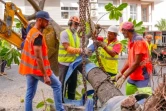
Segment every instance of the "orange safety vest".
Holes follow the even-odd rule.
[[[32,74],[39,76],[43,76],[43,74],[39,68],[37,63],[36,58],[34,54],[34,51],[33,46],[35,38],[36,38],[40,35],[39,34],[43,36],[41,32],[37,29],[33,27],[29,32],[25,41],[24,47],[21,54],[21,60],[19,68],[19,73],[23,75]],[[46,43],[44,37],[42,39],[42,55],[43,59],[44,67],[48,76],[50,76],[52,72],[50,66],[50,65],[47,54],[47,48]]]

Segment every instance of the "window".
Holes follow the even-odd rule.
[[[130,7],[130,18],[135,19],[137,19],[137,5],[135,4],[131,4]]]
[[[148,22],[147,15],[147,10],[148,12],[147,7],[142,7],[142,21],[144,22]]]
[[[61,12],[61,17],[64,19],[68,19],[69,17],[69,12]]]
[[[61,18],[64,19],[68,19],[72,16],[79,16],[79,14],[78,7],[61,7]]]

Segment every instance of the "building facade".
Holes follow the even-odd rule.
[[[154,13],[155,5],[159,3],[165,1],[163,0],[90,0],[90,4],[91,4],[89,8],[90,8],[91,15],[94,22],[95,23],[97,22],[103,26],[107,27],[111,25],[115,25],[119,26],[121,22],[127,21],[130,18],[135,19],[138,21],[143,21],[143,25],[145,26],[147,30],[153,30],[154,24],[153,17],[154,19]],[[79,8],[78,1],[80,0],[46,0],[44,10],[49,12],[51,17],[61,26],[64,27],[68,26],[67,25],[69,17],[74,15],[78,16],[79,14]],[[128,7],[123,11],[123,16],[120,20],[120,21],[113,20],[109,20],[109,16],[107,13],[104,17],[103,15],[108,12],[106,12],[104,7],[107,3],[111,3],[116,6],[117,6],[122,3],[128,3]],[[10,1],[14,3],[19,7],[20,7],[23,13],[27,15],[30,15],[34,13],[34,10],[27,0],[3,0],[6,1]],[[3,19],[4,9],[4,5],[2,4],[0,4],[0,18]]]

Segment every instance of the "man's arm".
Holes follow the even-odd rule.
[[[115,52],[116,51],[111,50],[106,47],[102,48],[111,56],[114,57],[114,56],[118,54]]]
[[[119,54],[120,53],[122,49],[122,45],[121,44],[117,44],[115,45],[114,45],[112,50],[111,51],[108,47],[107,49],[107,46],[104,46],[103,48],[110,56],[114,57],[114,56]]]
[[[160,56],[160,55],[155,49],[151,50],[158,56]]]
[[[62,43],[62,44],[67,52],[73,54],[80,54],[81,52],[81,48],[75,48],[70,46],[69,43],[66,42]]]
[[[137,67],[139,67],[141,62],[142,54],[137,54],[135,58],[135,62],[133,63],[131,67],[127,68],[129,69],[122,74],[127,78],[131,73],[135,71]]]
[[[34,50],[34,52],[38,66],[41,71],[45,77],[46,75],[47,77],[46,71],[44,67],[42,55],[42,47],[40,46],[33,46]]]
[[[71,47],[69,43],[69,39],[68,35],[66,31],[63,31],[61,34],[60,41],[64,47],[67,52],[73,54],[80,54],[81,52],[81,48],[77,48]]]

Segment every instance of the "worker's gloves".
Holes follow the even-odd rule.
[[[115,77],[115,81],[118,81],[119,79],[122,75],[121,71],[120,73],[119,71],[118,73]]]
[[[118,88],[121,88],[126,79],[126,78],[123,74],[118,80],[115,86]]]
[[[123,75],[121,74],[123,73],[119,72],[118,73],[115,77],[111,78],[112,79],[110,80],[115,82],[116,81],[117,83],[118,79]]]
[[[98,46],[103,48],[106,47],[106,43],[99,41],[95,41],[97,45]]]

